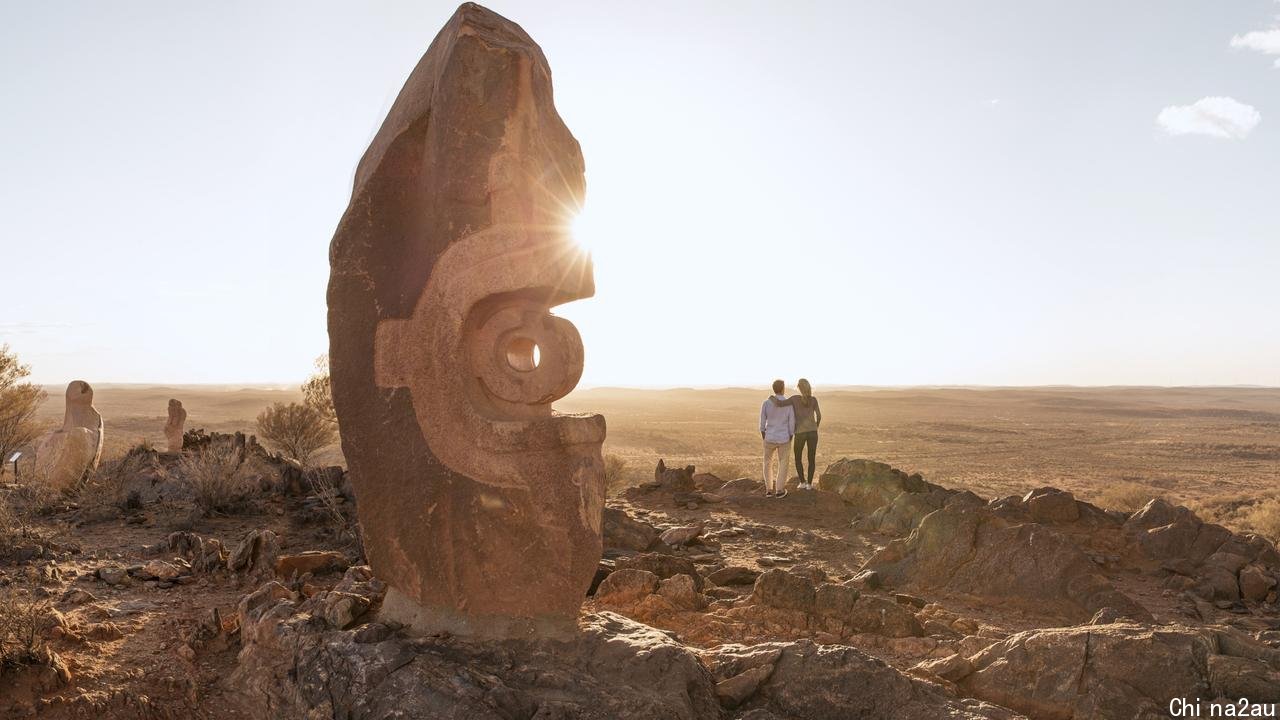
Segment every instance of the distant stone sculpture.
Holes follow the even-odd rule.
[[[53,488],[64,492],[74,490],[89,472],[96,468],[101,457],[104,435],[102,417],[93,406],[93,390],[89,384],[77,379],[68,385],[65,395],[66,401],[64,422],[61,428],[44,436],[36,446],[36,475]]]
[[[167,443],[167,450],[171,453],[179,453],[183,450],[184,428],[187,413],[178,399],[169,399],[168,404],[168,418],[164,429],[164,433]]]
[[[412,625],[470,635],[517,636],[570,630],[601,554],[604,418],[598,415],[563,416],[550,406],[575,386],[582,372],[583,346],[574,326],[548,312],[553,306],[595,294],[591,260],[571,239],[566,227],[584,197],[584,168],[580,148],[554,109],[549,67],[539,47],[518,25],[478,5],[465,3],[443,28],[407,81],[357,170],[351,202],[333,238],[328,296],[332,392],[358,505],[367,556],[376,574],[391,586],[382,612]]]

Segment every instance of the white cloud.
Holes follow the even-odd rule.
[[[1157,124],[1171,135],[1201,134],[1228,139],[1245,139],[1261,121],[1261,114],[1253,107],[1229,97],[1205,97],[1191,105],[1166,107],[1158,114]]]
[[[1241,35],[1232,36],[1230,43],[1230,47],[1249,49],[1271,55],[1280,55],[1280,26],[1266,31],[1254,31]]]

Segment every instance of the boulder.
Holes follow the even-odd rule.
[[[1219,667],[1220,685],[1242,695],[1260,703],[1267,694],[1257,683],[1266,680],[1265,662],[1247,663],[1216,659],[1221,640],[1210,631],[1175,625],[1152,627],[1130,624],[1114,624],[1034,630],[1016,634],[969,657],[973,671],[955,680],[963,692],[1038,718],[1095,718],[1105,720],[1167,717],[1170,698],[1214,698],[1211,682],[1215,666]],[[1261,654],[1268,648],[1239,640]],[[1243,669],[1243,677],[1234,677]]]
[[[620,508],[606,507],[603,512],[603,548],[614,548],[642,552],[649,549],[658,538],[658,532],[652,525],[636,519]]]
[[[702,534],[704,527],[704,523],[698,523],[693,525],[674,527],[664,531],[660,536],[661,541],[667,545],[673,547],[679,547],[691,543]]]
[[[676,607],[685,610],[694,610],[702,608],[707,604],[705,599],[699,593],[691,576],[682,573],[660,581],[657,594],[665,598]]]
[[[925,493],[941,487],[925,482],[919,475],[910,475],[886,464],[864,459],[849,459],[845,458],[829,465],[819,478],[818,487],[822,490],[837,493],[858,513],[867,514],[882,506],[890,503],[902,493]]]
[[[1071,522],[1079,519],[1080,514],[1077,502],[1072,493],[1049,487],[1032,490],[1021,499],[1026,506],[1032,520],[1043,523],[1056,523]]]
[[[862,595],[854,604],[851,612],[842,619],[849,627],[858,632],[877,634],[896,638],[919,637],[925,634],[913,611],[908,607],[883,597]]]
[[[599,414],[555,414],[551,403],[572,391],[582,373],[583,345],[575,327],[550,309],[595,293],[591,258],[570,236],[570,220],[585,198],[584,165],[580,147],[554,108],[550,68],[540,48],[520,26],[478,5],[464,2],[441,30],[407,80],[357,167],[350,201],[329,247],[328,326],[332,395],[368,558],[376,573],[392,585],[382,611],[420,630],[504,636],[571,633],[602,552],[605,420]]]
[[[1209,683],[1214,695],[1236,701],[1240,698],[1248,698],[1253,704],[1270,703],[1280,703],[1280,667],[1273,668],[1259,660],[1221,655],[1213,655],[1208,658],[1207,667]]]
[[[60,428],[42,437],[36,444],[35,472],[38,479],[57,491],[70,492],[77,489],[90,472],[98,467],[102,452],[104,437],[103,418],[93,406],[94,391],[86,381],[76,380],[68,384],[65,394],[64,420]]]
[[[1239,588],[1244,599],[1254,601],[1263,601],[1277,584],[1276,578],[1260,565],[1250,564],[1239,571],[1238,578]]]
[[[695,466],[691,465],[680,468],[666,466],[664,459],[660,459],[655,469],[655,483],[663,489],[675,492],[692,493],[698,490],[694,479]]]
[[[275,574],[280,577],[287,578],[308,574],[317,575],[332,572],[345,571],[350,564],[345,555],[336,551],[307,551],[298,554],[280,555],[277,559],[275,565]]]
[[[741,566],[728,566],[710,573],[706,579],[715,585],[720,586],[750,585],[754,583],[761,573],[756,570]]]
[[[583,615],[578,632],[563,639],[519,639],[496,642],[443,633],[414,638],[395,635],[362,633],[359,628],[343,631],[316,620],[318,599],[300,601],[283,599],[261,605],[245,615],[239,663],[228,682],[243,690],[231,699],[247,717],[365,717],[369,718],[503,720],[514,718],[579,718],[583,720],[613,720],[617,718],[710,720],[722,718],[715,680],[694,653],[659,631],[608,612]],[[362,582],[340,589],[376,604],[377,598]]]
[[[644,597],[657,591],[660,585],[660,578],[653,573],[645,570],[627,568],[616,570],[608,575],[597,587],[595,597],[597,601],[614,606],[625,606],[635,603]]]
[[[846,720],[851,717],[866,720],[898,720],[906,717],[915,720],[975,720],[979,718],[1015,718],[1019,716],[1006,710],[981,702],[950,697],[939,686],[909,677],[883,662],[855,648],[836,645],[818,645],[807,639],[795,642],[766,644],[780,651],[773,670],[744,707],[762,710],[780,718],[804,718],[808,720]]]
[[[637,569],[649,571],[662,580],[678,574],[685,574],[694,578],[696,589],[701,590],[703,582],[693,562],[687,558],[658,553],[642,553],[636,555],[619,558],[615,563],[615,567],[619,570],[626,569]]]
[[[268,577],[274,572],[279,554],[279,538],[273,531],[265,529],[249,531],[227,558],[227,570],[253,577]]]
[[[813,583],[808,579],[782,569],[775,568],[765,572],[758,577],[755,583],[752,595],[755,602],[778,609],[793,610],[809,613],[815,612],[816,591]]]
[[[864,563],[864,569],[878,571],[893,585],[908,584],[923,589],[942,589],[979,596],[994,602],[1018,605],[1041,612],[1055,613],[1079,622],[1086,622],[1101,608],[1110,607],[1129,617],[1150,621],[1150,612],[1115,588],[1071,541],[1050,527],[1036,523],[1013,524],[995,515],[989,508],[952,504],[925,517],[908,538],[894,540]]]

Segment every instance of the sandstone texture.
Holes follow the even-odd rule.
[[[56,490],[67,492],[75,489],[98,464],[101,457],[104,437],[103,418],[93,406],[93,388],[87,383],[78,379],[69,384],[65,393],[66,405],[62,427],[40,438],[36,446],[36,474],[40,480]]]
[[[183,448],[184,428],[187,417],[187,412],[180,401],[176,399],[169,399],[167,411],[168,415],[166,424],[164,428],[164,432],[168,452],[173,453],[181,452]]]
[[[572,241],[567,228],[584,195],[584,164],[578,144],[554,109],[549,66],[538,45],[516,24],[480,6],[465,2],[442,29],[401,91],[357,169],[351,201],[332,241],[328,301],[332,392],[369,562],[391,586],[388,605],[414,626],[466,634],[518,635],[569,630],[596,572],[602,545],[604,419],[598,415],[564,416],[550,406],[574,388],[582,372],[583,346],[574,326],[549,312],[554,306],[594,294],[591,258]]]

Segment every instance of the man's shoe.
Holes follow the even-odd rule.
[[[779,499],[787,496],[788,491],[784,488],[777,492],[774,497]]]
[[[775,495],[773,491],[766,491],[765,493],[765,497],[767,498],[771,498],[775,497]]]

